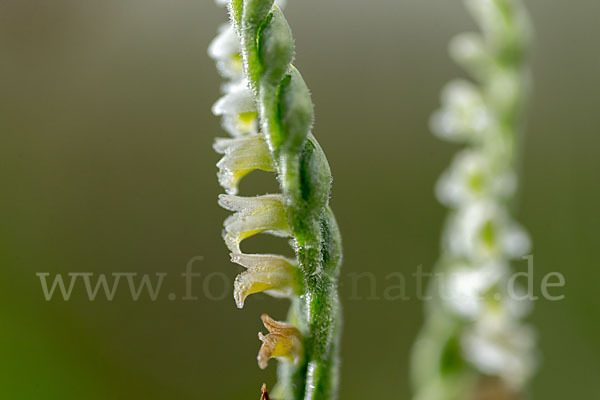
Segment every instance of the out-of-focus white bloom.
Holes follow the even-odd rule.
[[[489,53],[485,43],[481,35],[474,33],[462,33],[453,38],[450,44],[449,49],[451,57],[459,64],[463,66],[481,80],[486,79],[492,71],[496,67],[492,58]]]
[[[244,136],[239,138],[217,138],[213,147],[215,151],[225,156],[216,164],[219,169],[218,176],[219,182],[226,190],[228,194],[237,194],[239,181],[246,175],[254,170],[273,171],[272,159],[263,135],[257,134]]]
[[[231,254],[231,260],[247,269],[236,277],[234,285],[234,298],[238,308],[243,308],[244,302],[248,295],[263,292],[265,292],[276,297],[289,296],[294,294],[296,268],[291,260],[280,256],[273,255],[251,254]]]
[[[450,254],[476,261],[484,259],[504,258],[513,259],[523,256],[529,251],[530,245],[529,237],[522,227],[512,220],[504,207],[489,199],[482,199],[468,204],[461,208],[452,216],[445,234],[444,242]]]
[[[266,368],[269,358],[283,358],[291,361],[295,361],[301,357],[302,345],[301,334],[299,330],[291,325],[283,322],[275,321],[267,315],[263,314],[261,319],[265,327],[269,332],[266,336],[259,332],[258,337],[263,343],[261,347],[257,358],[260,369]]]
[[[503,306],[496,308],[488,307],[466,331],[463,336],[461,345],[464,358],[471,362],[482,372],[491,375],[497,375],[503,378],[513,389],[518,391],[531,376],[536,367],[535,348],[535,333],[528,325],[523,325]]]
[[[247,134],[257,133],[258,121],[258,117],[257,108],[254,97],[248,85],[247,80],[244,79],[239,82],[229,84],[225,86],[225,95],[218,100],[213,106],[212,111],[215,115],[222,116],[223,120],[223,128],[234,137],[241,136]]]
[[[226,244],[232,253],[238,254],[242,253],[239,246],[241,241],[258,233],[265,232],[273,234],[277,236],[290,236],[290,231],[285,210],[282,202],[283,200],[281,195],[266,195],[254,197],[243,197],[228,195],[219,195],[219,205],[235,213],[226,219],[224,225],[225,229],[224,238]]]
[[[517,71],[503,69],[495,73],[490,77],[490,81],[488,85],[488,99],[490,106],[494,108],[498,114],[509,114],[516,105],[519,106],[520,99],[523,95],[524,88]]]
[[[493,47],[496,45],[495,41],[504,40],[509,35],[513,34],[512,30],[513,26],[506,23],[505,15],[503,15],[503,9],[501,9],[501,3],[494,0],[464,0],[467,6],[474,18],[478,23],[485,37],[488,46]]]
[[[217,67],[222,76],[234,80],[240,80],[243,76],[243,63],[241,55],[241,47],[239,38],[233,27],[229,23],[221,26],[218,34],[208,47],[208,55],[216,61]]]
[[[441,203],[451,207],[455,207],[486,197],[507,198],[514,194],[516,187],[516,178],[513,171],[506,169],[502,170],[499,166],[492,165],[492,159],[482,151],[474,150],[465,150],[456,155],[451,166],[441,177],[436,186],[436,194]]]
[[[453,81],[443,90],[440,109],[431,117],[431,129],[436,136],[449,141],[466,143],[469,147],[456,156],[451,166],[441,177],[436,186],[436,196],[452,210],[443,235],[442,280],[438,288],[441,299],[430,307],[425,332],[416,347],[415,366],[419,368],[416,399],[422,400],[490,397],[517,398],[535,369],[534,336],[530,327],[523,325],[521,320],[531,309],[531,302],[518,300],[510,296],[510,261],[528,253],[531,241],[524,229],[511,218],[508,205],[516,191],[517,179],[514,169],[517,139],[529,84],[526,55],[531,33],[527,13],[521,0],[464,0],[483,33],[463,33],[454,38],[450,46],[451,57],[475,79],[478,85],[462,80]],[[452,366],[452,373],[444,373],[444,356],[449,338],[458,338],[458,350],[466,365]],[[481,380],[473,375],[478,370]],[[425,357],[425,362],[418,360],[419,356]]]
[[[248,112],[257,112],[257,106],[253,94],[248,85],[247,80],[244,80],[238,83],[229,84],[225,86],[225,95],[222,97],[213,105],[212,110],[215,115],[236,114]]]
[[[488,110],[481,93],[477,87],[468,81],[462,80],[456,80],[451,82],[443,89],[441,98],[442,102],[442,108],[433,114],[431,121],[431,131],[441,138],[453,141],[481,141],[493,121],[493,117]]]
[[[476,319],[486,305],[489,293],[502,279],[508,273],[508,268],[506,264],[495,261],[491,261],[482,266],[463,265],[453,268],[448,274],[447,287],[445,295],[447,303],[454,312],[464,317],[471,319]]]

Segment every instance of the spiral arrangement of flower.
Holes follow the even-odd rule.
[[[294,48],[291,31],[281,11],[282,1],[264,0],[217,0],[219,4],[227,5],[231,21],[223,26],[209,48],[209,55],[215,59],[219,71],[227,81],[223,86],[223,96],[213,107],[214,114],[222,117],[222,126],[232,137],[215,139],[214,149],[223,156],[218,165],[218,180],[228,194],[220,195],[219,205],[235,213],[225,221],[224,240],[231,253],[231,260],[247,269],[235,279],[234,294],[236,305],[241,309],[248,295],[261,292],[291,299],[291,307],[285,323],[277,321],[265,314],[261,317],[268,334],[258,333],[262,344],[258,356],[259,368],[265,368],[270,358],[279,358],[278,383],[273,392],[274,397],[281,400],[294,399],[316,400],[337,398],[337,360],[340,326],[337,283],[341,261],[341,239],[334,216],[328,205],[331,186],[331,172],[323,151],[311,132],[313,121],[313,107],[308,89],[300,74],[293,66]],[[296,256],[294,260],[271,254],[244,254],[239,246],[243,240],[259,233],[267,233],[290,238]],[[275,172],[282,193],[247,197],[238,196],[238,183],[245,175],[256,170]],[[269,397],[265,387],[262,395]]]
[[[451,210],[442,238],[442,254],[436,269],[439,278],[429,289],[434,299],[426,307],[426,322],[415,346],[413,356],[413,377],[417,400],[445,400],[490,398],[516,399],[523,394],[536,365],[534,331],[522,321],[529,310],[529,306],[508,293],[508,281],[511,274],[510,261],[525,256],[530,248],[530,237],[511,216],[510,205],[517,188],[516,159],[530,83],[527,55],[531,36],[529,19],[521,0],[465,0],[466,5],[483,32],[461,34],[451,42],[450,52],[454,60],[468,71],[476,83],[462,79],[450,82],[442,92],[442,107],[431,118],[431,130],[441,139],[466,144],[440,179],[436,187],[437,198]]]

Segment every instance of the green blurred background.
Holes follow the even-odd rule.
[[[209,0],[0,0],[0,305],[0,399],[254,399],[262,382],[275,383],[275,361],[263,372],[255,362],[262,311],[281,319],[288,304],[260,295],[251,297],[243,311],[235,309],[230,286],[214,275],[207,285],[214,297],[226,293],[225,300],[212,301],[202,294],[208,273],[223,272],[232,280],[240,268],[230,263],[219,233],[227,213],[217,207],[216,155],[211,147],[214,137],[224,134],[210,110],[222,83],[205,51],[226,14]],[[350,272],[370,271],[376,276],[378,296],[383,292],[389,272],[401,272],[408,276],[420,264],[428,271],[436,260],[445,210],[434,199],[432,185],[458,148],[435,139],[427,129],[427,118],[437,106],[441,86],[463,72],[448,59],[446,47],[451,35],[476,28],[458,0],[291,0],[286,12],[296,38],[298,66],[311,89],[316,107],[315,132],[328,156],[335,177],[332,202],[344,235],[345,257],[342,293],[345,321],[341,399],[409,399],[408,360],[411,345],[423,320],[420,301],[366,300],[369,287],[361,288],[362,300],[351,300]],[[600,2],[593,0],[528,0],[536,29],[535,94],[524,152],[519,218],[533,235],[536,292],[545,272],[558,271],[565,275],[564,301],[538,301],[531,319],[538,329],[543,363],[532,385],[535,399],[596,398],[600,392],[600,332],[598,282],[599,203],[600,54],[598,50]],[[144,296],[134,303],[124,283],[111,303],[102,298],[90,303],[81,284],[76,285],[71,300],[45,301],[36,272],[62,273],[83,271],[109,274],[113,272],[169,273],[156,303]],[[193,281],[197,301],[168,301],[167,293],[184,294],[182,271],[193,256],[205,257],[194,269],[203,275]],[[277,190],[271,175],[255,173],[241,185],[243,195]],[[257,238],[246,244],[249,251],[289,251],[281,239]]]

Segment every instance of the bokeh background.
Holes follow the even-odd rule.
[[[220,78],[205,51],[226,14],[209,0],[0,0],[0,380],[0,399],[254,399],[262,382],[275,383],[275,361],[263,372],[255,362],[262,311],[282,318],[288,304],[259,295],[251,297],[243,311],[235,309],[230,289],[214,272],[225,273],[231,281],[240,268],[230,263],[219,233],[227,213],[217,207],[216,155],[212,150],[213,137],[224,134],[209,108],[219,95]],[[411,345],[423,320],[420,301],[367,300],[369,287],[361,288],[361,300],[351,300],[349,273],[368,271],[376,276],[378,296],[383,292],[389,272],[411,274],[419,264],[429,271],[436,260],[445,210],[434,199],[432,186],[458,147],[437,140],[428,131],[427,118],[437,106],[440,88],[450,79],[464,74],[447,57],[446,46],[451,35],[476,28],[458,0],[292,0],[285,11],[297,39],[297,64],[312,91],[316,112],[315,132],[328,156],[335,177],[332,202],[345,238],[345,259],[341,290],[345,321],[341,399],[409,399],[408,360]],[[538,301],[531,319],[538,329],[543,362],[531,388],[535,399],[596,398],[600,392],[600,334],[597,255],[599,238],[600,54],[598,50],[600,2],[592,0],[529,0],[529,6],[536,28],[535,91],[523,158],[519,218],[533,236],[536,292],[545,273],[558,270],[566,277],[563,302]],[[45,301],[36,272],[169,273],[155,303],[144,296],[135,303],[123,282],[113,301],[88,300],[80,281],[69,300]],[[193,281],[198,301],[182,301],[184,265],[194,256],[205,257],[193,269],[203,275]],[[251,194],[277,190],[271,175],[256,173],[242,183],[242,193]],[[247,242],[248,251],[289,251],[281,240],[260,237]],[[214,302],[202,294],[205,288],[214,296],[227,296]],[[169,292],[176,293],[179,299],[168,301]]]

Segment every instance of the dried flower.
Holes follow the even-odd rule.
[[[266,336],[259,332],[258,337],[263,343],[261,347],[257,358],[260,369],[266,368],[269,359],[274,358],[284,358],[294,362],[300,357],[302,348],[301,334],[298,329],[287,323],[275,321],[266,314],[262,314],[261,319],[265,327],[269,332]]]

